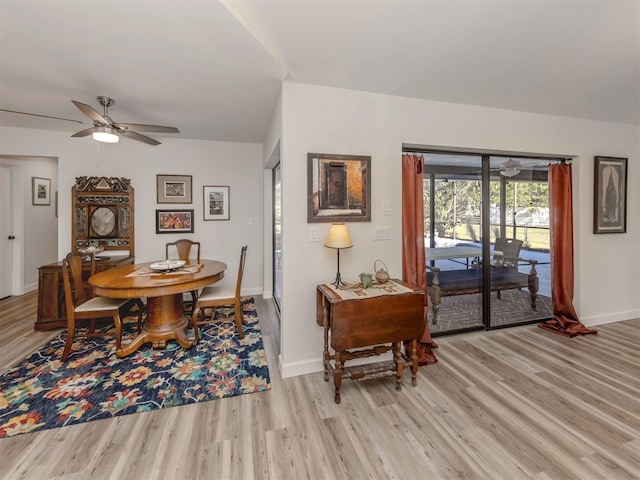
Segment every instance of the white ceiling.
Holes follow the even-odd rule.
[[[149,134],[155,138],[168,137],[262,143],[284,80],[428,99],[640,125],[640,0],[420,0],[191,0],[83,0],[0,0],[0,108],[84,121],[88,120],[69,100],[75,99],[103,112],[94,97],[104,94],[117,100],[109,112],[114,121],[176,126],[181,134]],[[70,122],[1,112],[0,125],[67,131],[71,134],[88,127]]]

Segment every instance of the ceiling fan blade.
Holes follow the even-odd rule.
[[[90,122],[81,121],[59,117],[44,115],[17,111],[5,109],[0,109],[0,111],[17,114],[34,116],[39,117],[55,119],[73,122],[81,124],[87,124]]]
[[[140,134],[136,132],[124,130],[120,130],[119,133],[120,134],[135,140],[141,141],[148,144],[155,146],[161,144],[161,142],[147,136]]]
[[[111,121],[106,118],[91,107],[83,103],[75,101],[76,100],[71,100],[74,105],[95,122],[102,125],[112,126]]]
[[[91,127],[91,128],[78,132],[71,136],[72,137],[84,137],[89,135],[93,133],[98,130],[96,129],[99,127]]]
[[[142,124],[122,123],[115,123],[114,121],[114,126],[120,129],[131,131],[153,132],[162,133],[181,133],[178,129],[174,127],[151,125]]]

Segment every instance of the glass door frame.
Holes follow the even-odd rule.
[[[432,336],[439,336],[477,330],[491,330],[528,324],[539,323],[543,318],[498,325],[491,325],[491,298],[492,289],[484,286],[490,286],[491,278],[490,262],[492,258],[491,245],[491,182],[492,160],[501,159],[519,159],[530,160],[535,159],[544,160],[550,163],[564,160],[564,158],[541,155],[516,155],[505,153],[487,153],[467,151],[404,148],[403,152],[422,154],[436,154],[474,157],[481,160],[479,172],[481,185],[480,223],[482,276],[482,318],[479,324],[448,331],[432,332]],[[436,179],[434,174],[430,174],[428,178],[430,193],[428,208],[430,243],[427,247],[433,246],[435,235],[435,189]],[[500,226],[500,236],[506,237],[508,228],[506,223],[507,215],[507,187],[509,178],[500,175]],[[429,169],[427,161],[425,163],[425,175]]]
[[[281,296],[282,278],[278,276],[278,269],[281,273],[282,251],[282,218],[281,214],[282,204],[282,198],[281,163],[279,162],[272,168],[272,240],[273,250],[272,254],[273,273],[272,277],[273,287],[273,297],[276,310],[279,314],[282,307],[282,300]],[[280,193],[277,194],[277,185],[280,185]],[[279,221],[280,233],[278,234],[277,221]],[[279,199],[280,206],[277,205]],[[280,212],[278,215],[278,208]]]

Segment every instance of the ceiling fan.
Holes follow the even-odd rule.
[[[493,171],[498,171],[502,176],[511,177],[518,175],[523,170],[530,170],[528,171],[539,170],[535,167],[548,167],[550,160],[541,159],[524,162],[510,158],[505,161],[497,168],[492,168]]]
[[[550,162],[543,160],[523,163],[519,160],[509,158],[496,167],[490,168],[490,172],[496,172],[505,177],[510,178],[519,174],[523,169],[530,170],[538,166],[546,165]],[[476,177],[482,175],[482,169],[478,169],[476,170],[471,170],[464,172],[458,173],[458,175],[465,176],[472,176]]]
[[[155,146],[162,143],[138,132],[180,133],[178,129],[174,127],[142,124],[120,123],[113,121],[108,114],[108,108],[114,104],[115,100],[109,97],[103,96],[98,96],[97,100],[103,107],[103,115],[88,105],[71,99],[73,104],[93,121],[93,126],[89,128],[76,133],[71,137],[81,137],[92,135],[95,140],[110,143],[115,143],[119,141],[119,137],[123,136]],[[78,123],[89,123],[76,120],[4,109],[0,109],[0,111],[75,122]]]
[[[510,158],[504,162],[503,162],[501,166],[498,170],[501,175],[508,177],[512,177],[520,173],[520,168],[522,165],[520,161],[514,160]]]

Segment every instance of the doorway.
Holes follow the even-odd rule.
[[[4,265],[9,265],[8,269],[11,273],[10,287],[11,295],[20,295],[38,288],[38,267],[57,261],[58,257],[58,234],[57,197],[58,157],[12,155],[0,154],[0,163],[4,177],[9,172],[11,201],[6,203],[4,195],[0,204],[0,215],[4,218],[11,218],[11,232],[3,233],[0,242],[10,244],[0,249],[5,257],[2,261]],[[50,181],[49,202],[34,202],[34,177]],[[5,282],[4,277],[0,289],[4,289]],[[16,237],[9,241],[9,236]],[[7,252],[12,258],[8,259]],[[7,273],[3,267],[3,273]]]
[[[14,179],[16,167],[0,163],[0,205],[2,205],[0,213],[0,299],[10,296],[15,294],[14,272],[15,270],[15,251],[14,247],[16,235],[14,228],[14,215],[15,209],[14,200],[17,183]]]
[[[327,198],[322,203],[320,208],[327,209],[343,209],[347,208],[346,199],[346,178],[347,176],[345,163],[330,162],[325,165],[325,173],[324,177],[327,183],[324,190],[327,194]]]
[[[282,190],[281,167],[279,162],[273,169],[273,177],[272,181],[273,187],[273,271],[273,296],[276,308],[280,313],[282,302],[282,210]]]
[[[423,151],[417,153],[424,156],[425,246],[429,296],[429,327],[433,336],[472,330],[489,329],[539,322],[552,316],[551,299],[548,170],[549,158],[513,157],[498,155]]]

